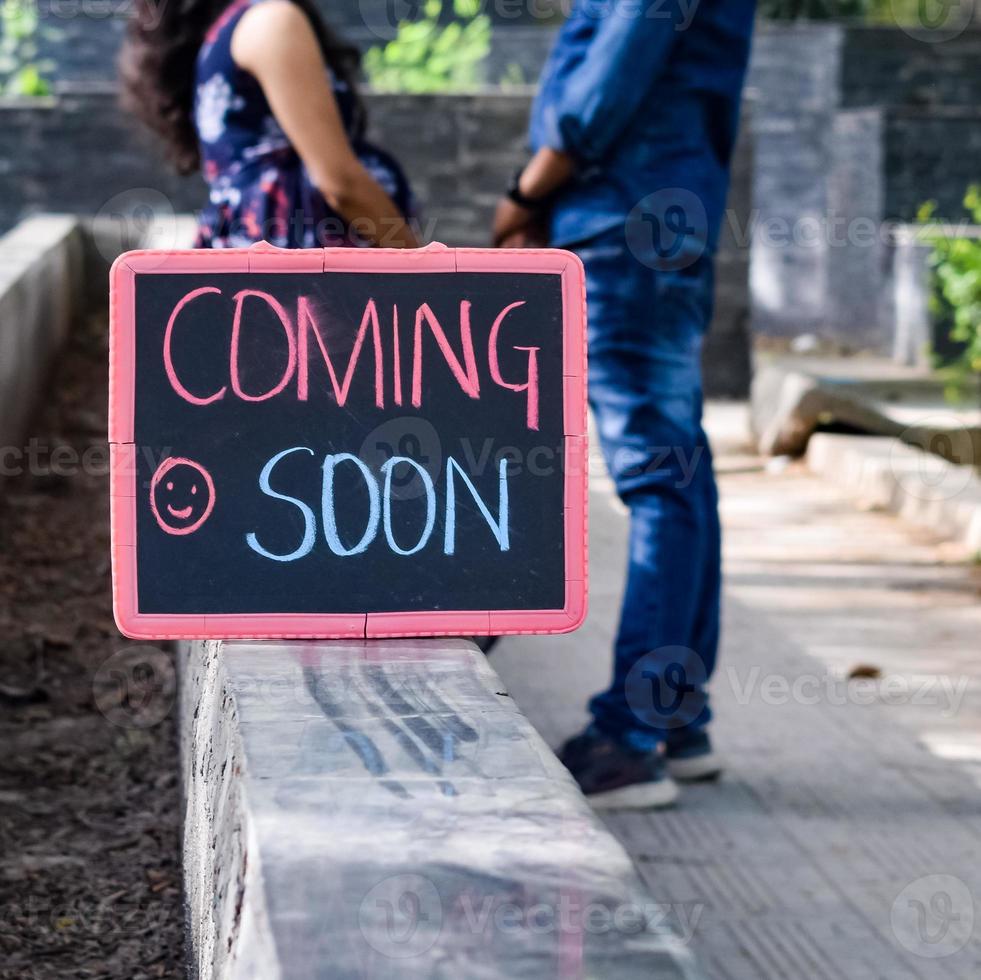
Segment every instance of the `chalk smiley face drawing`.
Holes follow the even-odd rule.
[[[169,457],[160,464],[153,477],[150,488],[150,507],[158,524],[165,533],[179,536],[191,534],[202,526],[212,512],[215,502],[215,491],[213,479],[206,469],[198,463],[182,457]]]

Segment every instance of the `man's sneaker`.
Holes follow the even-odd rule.
[[[701,781],[714,780],[720,776],[724,768],[721,758],[714,752],[707,732],[703,730],[681,730],[668,734],[666,745],[667,770],[674,779],[681,781]]]
[[[574,777],[591,804],[598,809],[644,809],[665,807],[674,803],[678,795],[678,787],[668,774],[663,753],[657,750],[641,752],[625,746],[591,726],[581,734],[568,741],[560,751],[559,758]]]

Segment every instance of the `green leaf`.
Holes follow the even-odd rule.
[[[14,94],[29,97],[37,97],[50,95],[50,87],[34,66],[26,66],[16,73],[9,84]]]
[[[475,86],[477,77],[477,67],[490,51],[491,25],[489,17],[479,13],[480,0],[454,0],[454,9],[460,19],[441,27],[436,20],[442,10],[441,0],[427,0],[424,10],[427,16],[422,20],[400,23],[395,38],[382,48],[371,48],[365,55],[364,68],[372,87],[389,91],[426,92],[446,91]]]

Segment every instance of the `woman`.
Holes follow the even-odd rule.
[[[365,115],[354,85],[359,55],[333,35],[310,0],[194,0],[181,4],[144,2],[131,23],[120,61],[127,107],[164,138],[171,160],[182,174],[201,168],[210,186],[210,206],[203,211],[197,247],[242,247],[263,239],[281,247],[368,245],[409,248],[419,245],[408,223],[412,213],[411,192],[395,159],[364,141]]]

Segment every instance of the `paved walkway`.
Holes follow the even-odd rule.
[[[716,739],[730,761],[727,777],[717,785],[687,787],[678,809],[657,813],[613,813],[608,818],[680,933],[692,935],[691,944],[709,980],[977,978],[981,972],[981,571],[952,547],[936,543],[885,514],[863,512],[832,483],[813,476],[797,463],[778,473],[744,450],[744,412],[737,406],[712,406],[708,418],[721,474],[726,541],[726,622],[722,661],[713,683]],[[604,683],[624,564],[625,515],[604,477],[593,479],[591,555],[592,611],[584,630],[570,637],[508,639],[493,659],[513,695],[553,747],[583,723],[585,698]],[[846,679],[856,667],[881,670],[880,679]]]

